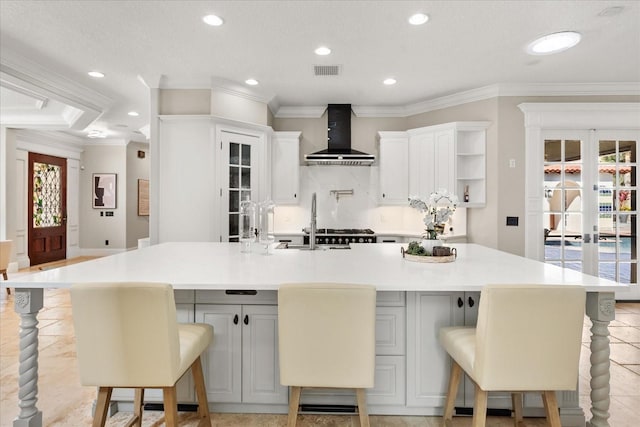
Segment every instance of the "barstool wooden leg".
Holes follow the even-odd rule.
[[[201,425],[210,426],[211,424],[210,414],[208,406],[208,400],[206,392],[205,384],[201,362],[201,358],[199,356],[191,366],[197,397],[198,405],[198,414]]]
[[[475,396],[473,416],[472,427],[485,427],[486,421],[487,401],[488,393],[480,388],[477,384],[475,387]]]
[[[142,427],[142,422],[144,406],[144,388],[136,388],[134,398],[134,422],[132,425],[136,427]]]
[[[452,363],[447,395],[445,403],[443,418],[444,418],[445,425],[452,422],[453,413],[455,402],[456,397],[461,376],[462,372],[462,369],[456,361],[452,359]]]
[[[366,390],[363,388],[357,388],[356,391],[357,400],[360,423],[361,427],[368,427],[370,426],[368,413],[366,401]]]
[[[175,384],[173,387],[169,387],[163,388],[163,399],[164,407],[165,423],[166,427],[178,427],[177,410],[177,397]]]
[[[104,427],[106,421],[108,409],[108,405],[110,401],[112,392],[112,387],[99,387],[94,417],[92,427]]]
[[[523,421],[522,407],[523,403],[523,397],[522,393],[512,393],[512,407],[514,415],[514,427],[519,427]]]
[[[560,419],[556,395],[555,391],[543,391],[542,396],[548,422],[551,427],[561,427],[561,423]]]
[[[295,427],[296,425],[297,417],[301,391],[301,387],[297,386],[291,386],[291,392],[289,404],[288,423],[288,427]]]

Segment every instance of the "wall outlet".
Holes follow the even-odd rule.
[[[105,240],[105,246],[108,246],[109,244],[109,240]]]
[[[516,160],[514,159],[510,159],[509,162],[509,167],[511,168],[515,168],[516,166]]]

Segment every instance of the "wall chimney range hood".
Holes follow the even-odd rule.
[[[328,149],[305,155],[305,160],[307,164],[316,165],[335,165],[358,166],[370,166],[375,160],[375,155],[364,153],[351,148],[351,104],[328,104]]]

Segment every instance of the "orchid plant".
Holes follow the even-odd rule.
[[[431,240],[437,239],[444,231],[446,222],[450,219],[454,212],[458,203],[458,199],[456,195],[450,193],[445,189],[441,189],[431,194],[426,201],[418,197],[409,197],[409,205],[414,208],[425,214],[424,217],[424,223],[426,227],[424,237]]]

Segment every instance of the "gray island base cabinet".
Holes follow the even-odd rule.
[[[625,285],[473,244],[455,244],[459,254],[455,262],[431,264],[409,262],[401,257],[399,243],[353,244],[348,251],[271,250],[269,256],[258,253],[241,253],[238,243],[172,242],[152,246],[61,268],[41,272],[0,283],[15,288],[15,309],[21,320],[19,396],[34,396],[19,403],[27,416],[17,420],[14,425],[41,425],[41,412],[37,411],[38,353],[37,314],[42,307],[44,288],[66,288],[77,282],[126,282],[147,281],[171,283],[176,291],[177,314],[180,321],[203,321],[215,325],[214,342],[204,356],[210,408],[214,411],[287,413],[288,389],[279,384],[277,344],[277,290],[282,283],[329,282],[373,284],[378,290],[376,333],[376,379],[374,388],[368,391],[369,411],[373,414],[420,415],[441,415],[444,402],[450,363],[438,342],[438,329],[451,325],[474,325],[477,315],[477,302],[481,290],[485,284],[579,284],[587,290],[586,312],[593,324],[591,331],[591,408],[581,409],[578,400],[578,390],[558,393],[562,426],[583,426],[591,409],[590,425],[607,426],[609,399],[609,353],[608,326],[614,315],[614,292],[629,289]],[[301,402],[306,405],[353,404],[353,396],[328,390],[312,390]],[[460,390],[456,407],[472,407],[473,390],[467,382]],[[535,415],[540,409],[540,400],[525,395],[525,414]],[[509,407],[507,394],[497,394],[491,397],[489,406],[494,408]],[[184,382],[179,400],[186,403],[193,402],[193,386]],[[119,390],[116,394],[122,403],[121,410],[131,403],[126,390]],[[150,392],[150,400],[160,397]]]

